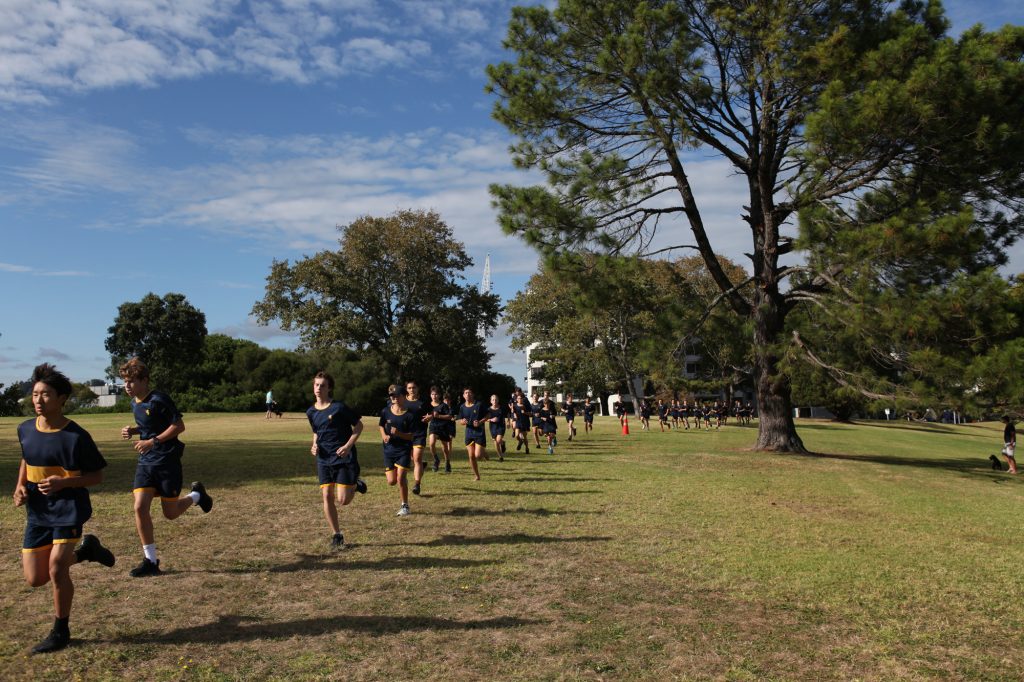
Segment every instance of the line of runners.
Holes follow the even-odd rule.
[[[690,417],[694,419],[694,429],[703,429],[719,428],[727,423],[730,416],[734,417],[741,425],[749,424],[755,415],[753,406],[750,400],[744,404],[737,399],[731,409],[725,402],[716,401],[712,403],[696,401],[690,405],[686,399],[667,402],[659,398],[653,406],[649,400],[641,399],[639,406],[639,418],[643,430],[649,430],[651,417],[657,413],[661,431],[682,427],[686,430],[690,429]],[[621,424],[627,417],[625,404],[617,400],[613,405],[613,410]]]
[[[83,535],[83,526],[92,514],[88,488],[102,482],[106,462],[89,433],[63,413],[72,389],[70,380],[49,363],[36,366],[32,376],[32,402],[36,417],[17,426],[22,458],[13,497],[15,505],[28,507],[22,553],[24,578],[33,588],[52,582],[55,618],[51,633],[32,650],[39,654],[62,649],[70,642],[69,619],[74,590],[69,567],[89,560],[111,568],[116,559],[94,534]],[[433,470],[451,472],[452,444],[459,424],[463,427],[466,450],[475,480],[480,480],[480,460],[487,460],[487,431],[494,442],[499,461],[505,459],[507,430],[511,430],[518,450],[530,451],[530,440],[538,449],[545,440],[548,454],[553,454],[558,444],[558,419],[560,407],[570,441],[577,435],[576,416],[581,414],[585,432],[592,431],[596,406],[588,397],[578,404],[569,393],[559,406],[547,392],[530,400],[518,388],[505,406],[495,394],[485,404],[467,387],[458,406],[435,386],[430,389],[430,400],[422,400],[416,382],[388,388],[388,403],[380,412],[377,425],[382,445],[384,470],[388,486],[398,486],[400,504],[397,516],[410,515],[408,473],[412,471],[411,493],[419,496],[426,467],[425,452],[429,448]],[[183,418],[169,395],[151,388],[149,369],[135,357],[119,367],[136,423],[122,427],[119,435],[127,441],[139,436],[132,444],[139,457],[133,487],[133,510],[143,558],[128,574],[134,578],[161,575],[150,506],[159,495],[163,516],[172,521],[195,505],[208,514],[214,501],[200,481],[192,482],[189,493],[181,497],[183,478],[181,459],[185,447],[178,437],[186,430]],[[346,545],[339,523],[339,508],[351,504],[356,493],[366,493],[355,446],[363,431],[362,418],[333,394],[334,380],[327,372],[318,372],[313,379],[314,403],[306,412],[313,435],[310,452],[316,459],[324,513],[332,534],[331,546],[339,550]],[[659,400],[658,413],[664,427],[670,417],[689,426],[687,402],[667,406]],[[641,420],[649,427],[650,410],[642,407]],[[701,413],[709,429],[712,410]],[[622,404],[615,404],[621,420],[626,416]]]

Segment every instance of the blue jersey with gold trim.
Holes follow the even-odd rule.
[[[350,454],[344,457],[339,457],[336,453],[338,448],[342,447],[352,436],[355,425],[362,419],[344,403],[336,400],[331,402],[325,409],[317,409],[315,405],[310,407],[306,413],[311,427],[317,438],[317,457],[326,464],[335,464],[348,463],[356,454],[355,446],[351,447]]]
[[[151,391],[145,399],[133,401],[132,406],[134,415],[139,431],[140,440],[147,440],[159,435],[172,425],[183,419],[170,396],[159,391]],[[139,462],[147,465],[168,463],[179,460],[184,450],[184,444],[176,437],[164,442],[160,442],[146,453],[139,455]]]
[[[378,425],[384,428],[385,433],[391,437],[387,443],[382,443],[384,455],[399,456],[406,453],[411,453],[412,447],[412,441],[392,435],[397,431],[404,433],[413,433],[415,428],[415,415],[407,410],[398,415],[394,414],[389,405],[381,411]]]
[[[36,419],[23,422],[18,427],[18,436],[27,470],[28,507],[28,519],[35,524],[52,527],[80,526],[91,517],[92,510],[88,490],[84,488],[66,488],[46,496],[39,491],[37,483],[51,476],[65,477],[102,470],[107,464],[89,433],[72,420],[65,427],[56,431],[39,431]]]

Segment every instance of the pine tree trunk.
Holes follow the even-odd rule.
[[[754,380],[758,403],[759,431],[755,450],[806,453],[806,449],[796,431],[794,420],[789,377],[779,370],[779,352],[784,323],[784,314],[781,310],[779,296],[763,289],[757,293],[752,318],[754,329]]]

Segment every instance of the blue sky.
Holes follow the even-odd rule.
[[[536,268],[534,253],[498,230],[486,187],[493,182],[528,182],[530,178],[510,167],[507,133],[489,117],[493,100],[484,93],[484,66],[503,58],[501,43],[513,1],[493,0],[0,0],[0,369],[0,382],[23,380],[40,361],[52,361],[78,381],[102,377],[109,360],[102,345],[119,304],[153,293],[180,292],[206,314],[208,329],[275,347],[293,347],[295,338],[255,324],[247,314],[260,296],[272,259],[293,259],[335,245],[337,224],[406,207],[438,209],[477,262],[467,279],[479,281],[486,252],[491,254],[494,290],[508,300]],[[697,182],[719,247],[738,257],[743,248],[742,229],[733,230],[739,189],[720,163],[707,160]],[[989,27],[1024,22],[1024,10],[1018,0],[955,1],[945,3],[957,32],[978,21]],[[501,328],[491,342],[495,369],[523,379],[523,358],[510,352]]]

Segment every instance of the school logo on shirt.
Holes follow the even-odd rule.
[[[150,414],[150,410],[146,408],[145,413],[148,417]]]

